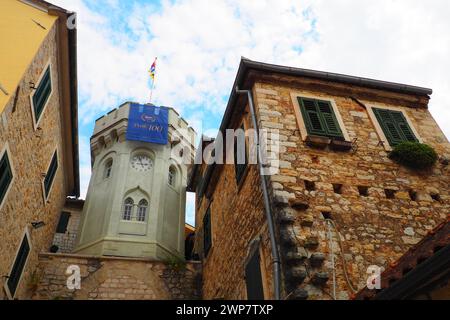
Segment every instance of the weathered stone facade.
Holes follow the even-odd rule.
[[[53,254],[41,254],[40,263],[33,291],[33,299],[40,300],[72,299],[77,300],[134,300],[199,299],[200,297],[201,263],[189,262],[185,265],[178,265],[165,262],[140,259],[108,257],[96,257],[75,255]],[[75,265],[80,268],[81,280],[81,288],[77,290],[68,290],[67,281],[70,274],[66,274],[68,267]]]
[[[280,175],[270,176],[275,203],[279,204],[277,212],[279,218],[289,216],[295,219],[294,223],[285,228],[280,228],[280,233],[294,239],[294,246],[285,250],[285,277],[291,275],[289,252],[297,252],[305,255],[305,260],[300,265],[306,265],[305,270],[308,276],[301,285],[294,280],[287,280],[292,286],[291,291],[300,287],[307,291],[310,299],[329,299],[332,291],[332,265],[330,260],[331,246],[334,253],[336,278],[336,299],[347,299],[354,293],[345,279],[342,257],[345,261],[350,282],[356,290],[366,285],[367,268],[372,265],[384,267],[396,260],[438,224],[446,219],[450,208],[449,186],[450,182],[449,168],[440,164],[425,172],[418,172],[407,169],[391,161],[363,104],[400,107],[411,120],[414,127],[424,142],[432,146],[440,156],[450,157],[450,145],[429,112],[420,102],[421,98],[366,89],[359,92],[353,89],[318,81],[313,82],[285,77],[266,81],[256,81],[253,91],[260,118],[260,127],[269,129],[276,128],[280,130]],[[299,96],[303,94],[317,96],[325,100],[334,99],[351,141],[356,139],[357,151],[340,152],[310,148],[303,143],[297,124],[292,92]],[[330,279],[324,287],[314,285],[314,274],[323,275],[319,272],[325,272]],[[303,200],[310,206],[305,212],[289,207],[289,202]],[[337,228],[331,227],[332,240],[330,245],[328,226],[324,218],[329,213]],[[315,266],[313,253],[325,254],[324,261]],[[361,196],[357,187],[368,187],[368,196]],[[314,190],[306,190],[304,181],[314,182]],[[387,198],[385,189],[396,191],[392,199]],[[340,191],[336,193],[333,184],[343,185]],[[439,201],[433,200],[431,195],[439,195]],[[364,104],[358,103],[357,98],[364,99]],[[284,245],[291,246],[289,239]]]
[[[58,250],[57,253],[71,253],[75,248],[77,241],[77,236],[79,229],[81,215],[83,208],[84,200],[77,200],[67,199],[66,203],[62,211],[70,214],[70,216],[65,233],[55,233],[52,245],[57,246]]]
[[[58,218],[68,193],[67,176],[65,161],[64,143],[62,123],[62,113],[59,69],[58,64],[57,26],[55,23],[20,82],[17,96],[11,97],[1,115],[0,132],[0,150],[7,146],[9,150],[9,158],[13,168],[14,179],[6,198],[0,210],[0,270],[2,288],[7,279],[3,275],[9,275],[26,228],[31,236],[31,251],[22,277],[16,293],[15,298],[21,299],[29,297],[28,284],[38,263],[38,252],[47,251],[51,244]],[[53,91],[39,123],[39,129],[34,130],[32,110],[30,105],[31,83],[36,83],[49,60],[52,66],[51,71]],[[44,201],[43,188],[43,179],[56,148],[58,151],[59,165],[48,200]],[[35,230],[31,227],[31,223],[36,221],[43,221],[45,226]],[[6,298],[6,292],[0,289],[0,299]]]
[[[236,183],[234,165],[224,165],[222,169],[215,192],[210,200],[205,197],[201,200],[197,199],[196,220],[196,239],[195,252],[203,252],[203,228],[202,223],[204,214],[210,205],[211,213],[212,246],[206,259],[203,254],[203,285],[202,290],[204,299],[246,299],[245,268],[245,261],[248,257],[251,241],[261,237],[260,253],[263,258],[262,272],[265,276],[264,286],[265,296],[268,300],[273,294],[272,281],[272,265],[270,253],[269,238],[266,225],[258,172],[254,166],[250,166],[245,174],[245,180],[239,187]]]
[[[403,93],[304,77],[297,77],[275,73],[250,71],[244,76],[241,85],[252,89],[260,129],[274,130],[280,134],[278,152],[269,153],[269,160],[279,160],[280,173],[266,177],[270,185],[271,205],[277,224],[277,236],[282,257],[283,283],[282,298],[287,299],[333,299],[333,271],[334,269],[336,299],[349,299],[355,291],[366,286],[367,268],[372,265],[384,267],[396,260],[438,224],[447,219],[450,206],[449,186],[450,182],[449,167],[439,162],[430,170],[419,172],[403,168],[388,158],[389,146],[380,142],[383,138],[369,113],[372,106],[393,107],[405,113],[421,141],[432,146],[442,158],[450,158],[450,145],[427,109],[429,97],[424,94]],[[204,261],[203,290],[205,298],[244,299],[245,293],[244,264],[251,240],[265,227],[260,181],[255,165],[251,165],[240,187],[236,185],[234,165],[216,166],[203,199],[197,199],[196,216],[197,230],[201,225],[210,198],[213,246]],[[352,143],[352,148],[344,152],[309,147],[305,142],[295,100],[301,95],[333,101],[341,118],[347,141]],[[272,265],[267,234],[263,231],[262,256],[262,272],[266,298],[273,298]],[[243,100],[235,100],[230,107],[233,112],[226,128],[237,128],[243,119],[250,116]],[[196,240],[196,251],[202,252],[201,229]],[[203,164],[196,176],[203,177],[207,167]]]

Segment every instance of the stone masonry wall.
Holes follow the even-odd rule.
[[[28,284],[38,263],[38,253],[49,249],[60,213],[66,197],[64,158],[61,131],[61,113],[56,41],[56,24],[51,30],[38,51],[33,61],[21,80],[15,110],[13,108],[15,97],[13,93],[1,116],[0,127],[0,150],[7,144],[10,151],[9,155],[14,171],[14,179],[10,190],[0,211],[0,277],[0,299],[5,299],[6,295],[3,289],[5,280],[4,276],[9,274],[26,228],[30,231],[32,249],[22,278],[17,289],[16,298],[20,299],[29,297]],[[52,76],[53,92],[48,104],[41,117],[40,126],[41,130],[34,131],[30,100],[30,82],[36,83],[44,68],[50,59],[52,64]],[[43,176],[52,158],[56,147],[59,151],[59,166],[48,201],[44,203],[42,184]],[[31,225],[32,221],[44,221],[46,225],[36,230],[32,230]]]
[[[376,90],[356,90],[345,86],[333,87],[332,83],[304,81],[287,77],[275,77],[256,83],[253,90],[260,126],[269,130],[275,129],[280,131],[280,174],[270,177],[280,228],[285,284],[284,298],[331,299],[333,290],[331,252],[334,252],[336,278],[336,299],[348,299],[353,293],[350,284],[357,290],[366,286],[367,268],[372,265],[384,267],[396,260],[438,224],[446,219],[450,211],[450,168],[439,163],[431,170],[424,172],[416,172],[398,165],[390,160],[364,107],[352,98],[374,101],[379,105],[395,106],[404,109],[424,142],[432,146],[440,156],[450,157],[450,145],[427,109],[416,107],[423,98],[392,93],[386,94]],[[335,100],[351,140],[357,139],[357,151],[340,152],[310,148],[303,143],[297,123],[291,96],[293,91]],[[291,208],[293,203],[305,203],[309,209]],[[367,196],[360,195],[358,186],[369,187]],[[385,189],[395,190],[394,198],[386,197]],[[336,229],[324,219],[323,213],[334,221]],[[314,182],[314,187],[307,189],[304,180]],[[342,184],[342,189],[336,193],[333,184]],[[345,278],[343,260],[349,277],[350,286]]]
[[[212,246],[207,257],[203,257],[203,281],[202,290],[204,299],[246,299],[245,267],[252,241],[260,237],[260,253],[264,295],[266,299],[272,299],[273,295],[271,251],[265,216],[259,175],[255,165],[249,165],[240,185],[237,184],[233,165],[225,165],[216,173],[219,177],[211,200],[204,196],[200,202],[197,193],[196,216],[196,238],[195,249],[196,253],[203,252],[203,226],[202,221],[207,209],[211,204],[211,216]],[[204,174],[205,165],[203,163],[200,174]]]
[[[162,300],[173,299],[177,300],[188,299],[200,299],[201,263],[189,262],[184,266],[162,262],[127,258],[98,257],[62,254],[41,254],[38,274],[33,291],[33,300],[56,300],[60,299],[87,300]],[[66,275],[67,268],[73,265],[79,266],[81,274],[81,290],[68,290],[67,285],[68,274]]]
[[[60,253],[69,253],[73,252],[74,248],[75,248],[77,239],[77,235],[79,227],[81,214],[81,209],[68,208],[66,207],[62,210],[70,213],[70,216],[66,232],[64,233],[55,233],[52,244],[58,246],[59,250],[57,251]]]

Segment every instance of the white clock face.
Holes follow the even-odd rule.
[[[153,164],[152,159],[145,155],[135,155],[131,160],[131,167],[134,169],[138,171],[144,172],[149,170],[152,168]]]

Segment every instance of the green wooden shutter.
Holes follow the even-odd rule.
[[[259,252],[257,249],[247,264],[245,268],[245,276],[247,292],[247,300],[264,300],[264,294],[262,282],[262,277],[260,265],[260,259]]]
[[[30,252],[30,246],[28,241],[28,237],[25,235],[23,239],[19,250],[17,255],[11,272],[7,281],[7,285],[10,292],[13,297],[14,297],[21,277],[27,260]]]
[[[344,139],[343,134],[338,122],[332,106],[330,102],[300,97],[298,99],[305,124],[308,134],[335,138]]]
[[[395,122],[399,130],[399,131],[403,136],[403,140],[406,141],[413,142],[417,142],[418,140],[415,136],[406,119],[403,113],[399,111],[391,111],[391,115]]]
[[[321,117],[320,118],[320,113],[317,103],[312,99],[308,99],[299,97],[298,99],[301,107],[301,110],[306,127],[309,134],[322,136],[326,135],[326,131],[325,126]]]
[[[212,245],[211,225],[211,211],[209,207],[203,219],[203,227],[204,253],[204,257],[208,257],[207,256]]]
[[[240,135],[240,139],[239,140],[236,136],[234,147],[235,172],[236,179],[237,183],[239,183],[247,167],[247,154],[246,156],[247,149],[245,133],[245,129],[243,124],[241,128],[242,132],[238,134]],[[244,143],[243,150],[242,149],[238,149],[238,142],[243,139]],[[243,159],[238,157],[238,152],[242,152],[241,157],[243,156]],[[237,161],[239,160],[244,160],[243,163],[238,163],[243,161]]]
[[[68,224],[71,214],[68,212],[62,212],[60,216],[60,219],[57,226],[56,233],[60,233],[62,234],[66,233]]]
[[[35,116],[35,120],[37,123],[41,115],[45,105],[46,104],[51,92],[51,78],[50,67],[48,67],[33,96],[33,103]]]
[[[402,142],[409,141],[413,142],[418,141],[406,120],[402,112],[384,109],[373,108],[374,113],[388,141],[391,146],[394,146]]]
[[[46,196],[47,197],[49,193],[58,168],[58,163],[57,152],[55,152],[52,159],[50,166],[46,175],[44,179],[45,194]]]
[[[317,102],[319,109],[321,118],[322,117],[323,121],[325,124],[327,135],[330,137],[343,138],[343,135],[339,125],[335,114],[330,102],[326,101],[317,101]]]
[[[11,182],[13,177],[12,172],[9,161],[8,154],[5,152],[3,157],[1,158],[0,163],[0,203],[2,202],[8,188]]]

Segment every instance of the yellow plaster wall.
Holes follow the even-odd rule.
[[[0,85],[9,93],[6,96],[0,89],[0,113],[2,113],[9,99],[14,96],[15,91],[25,71],[31,63],[41,44],[57,19],[57,17],[53,16],[30,5],[24,3],[18,0],[0,0]],[[45,30],[34,22],[34,21],[45,27]]]

